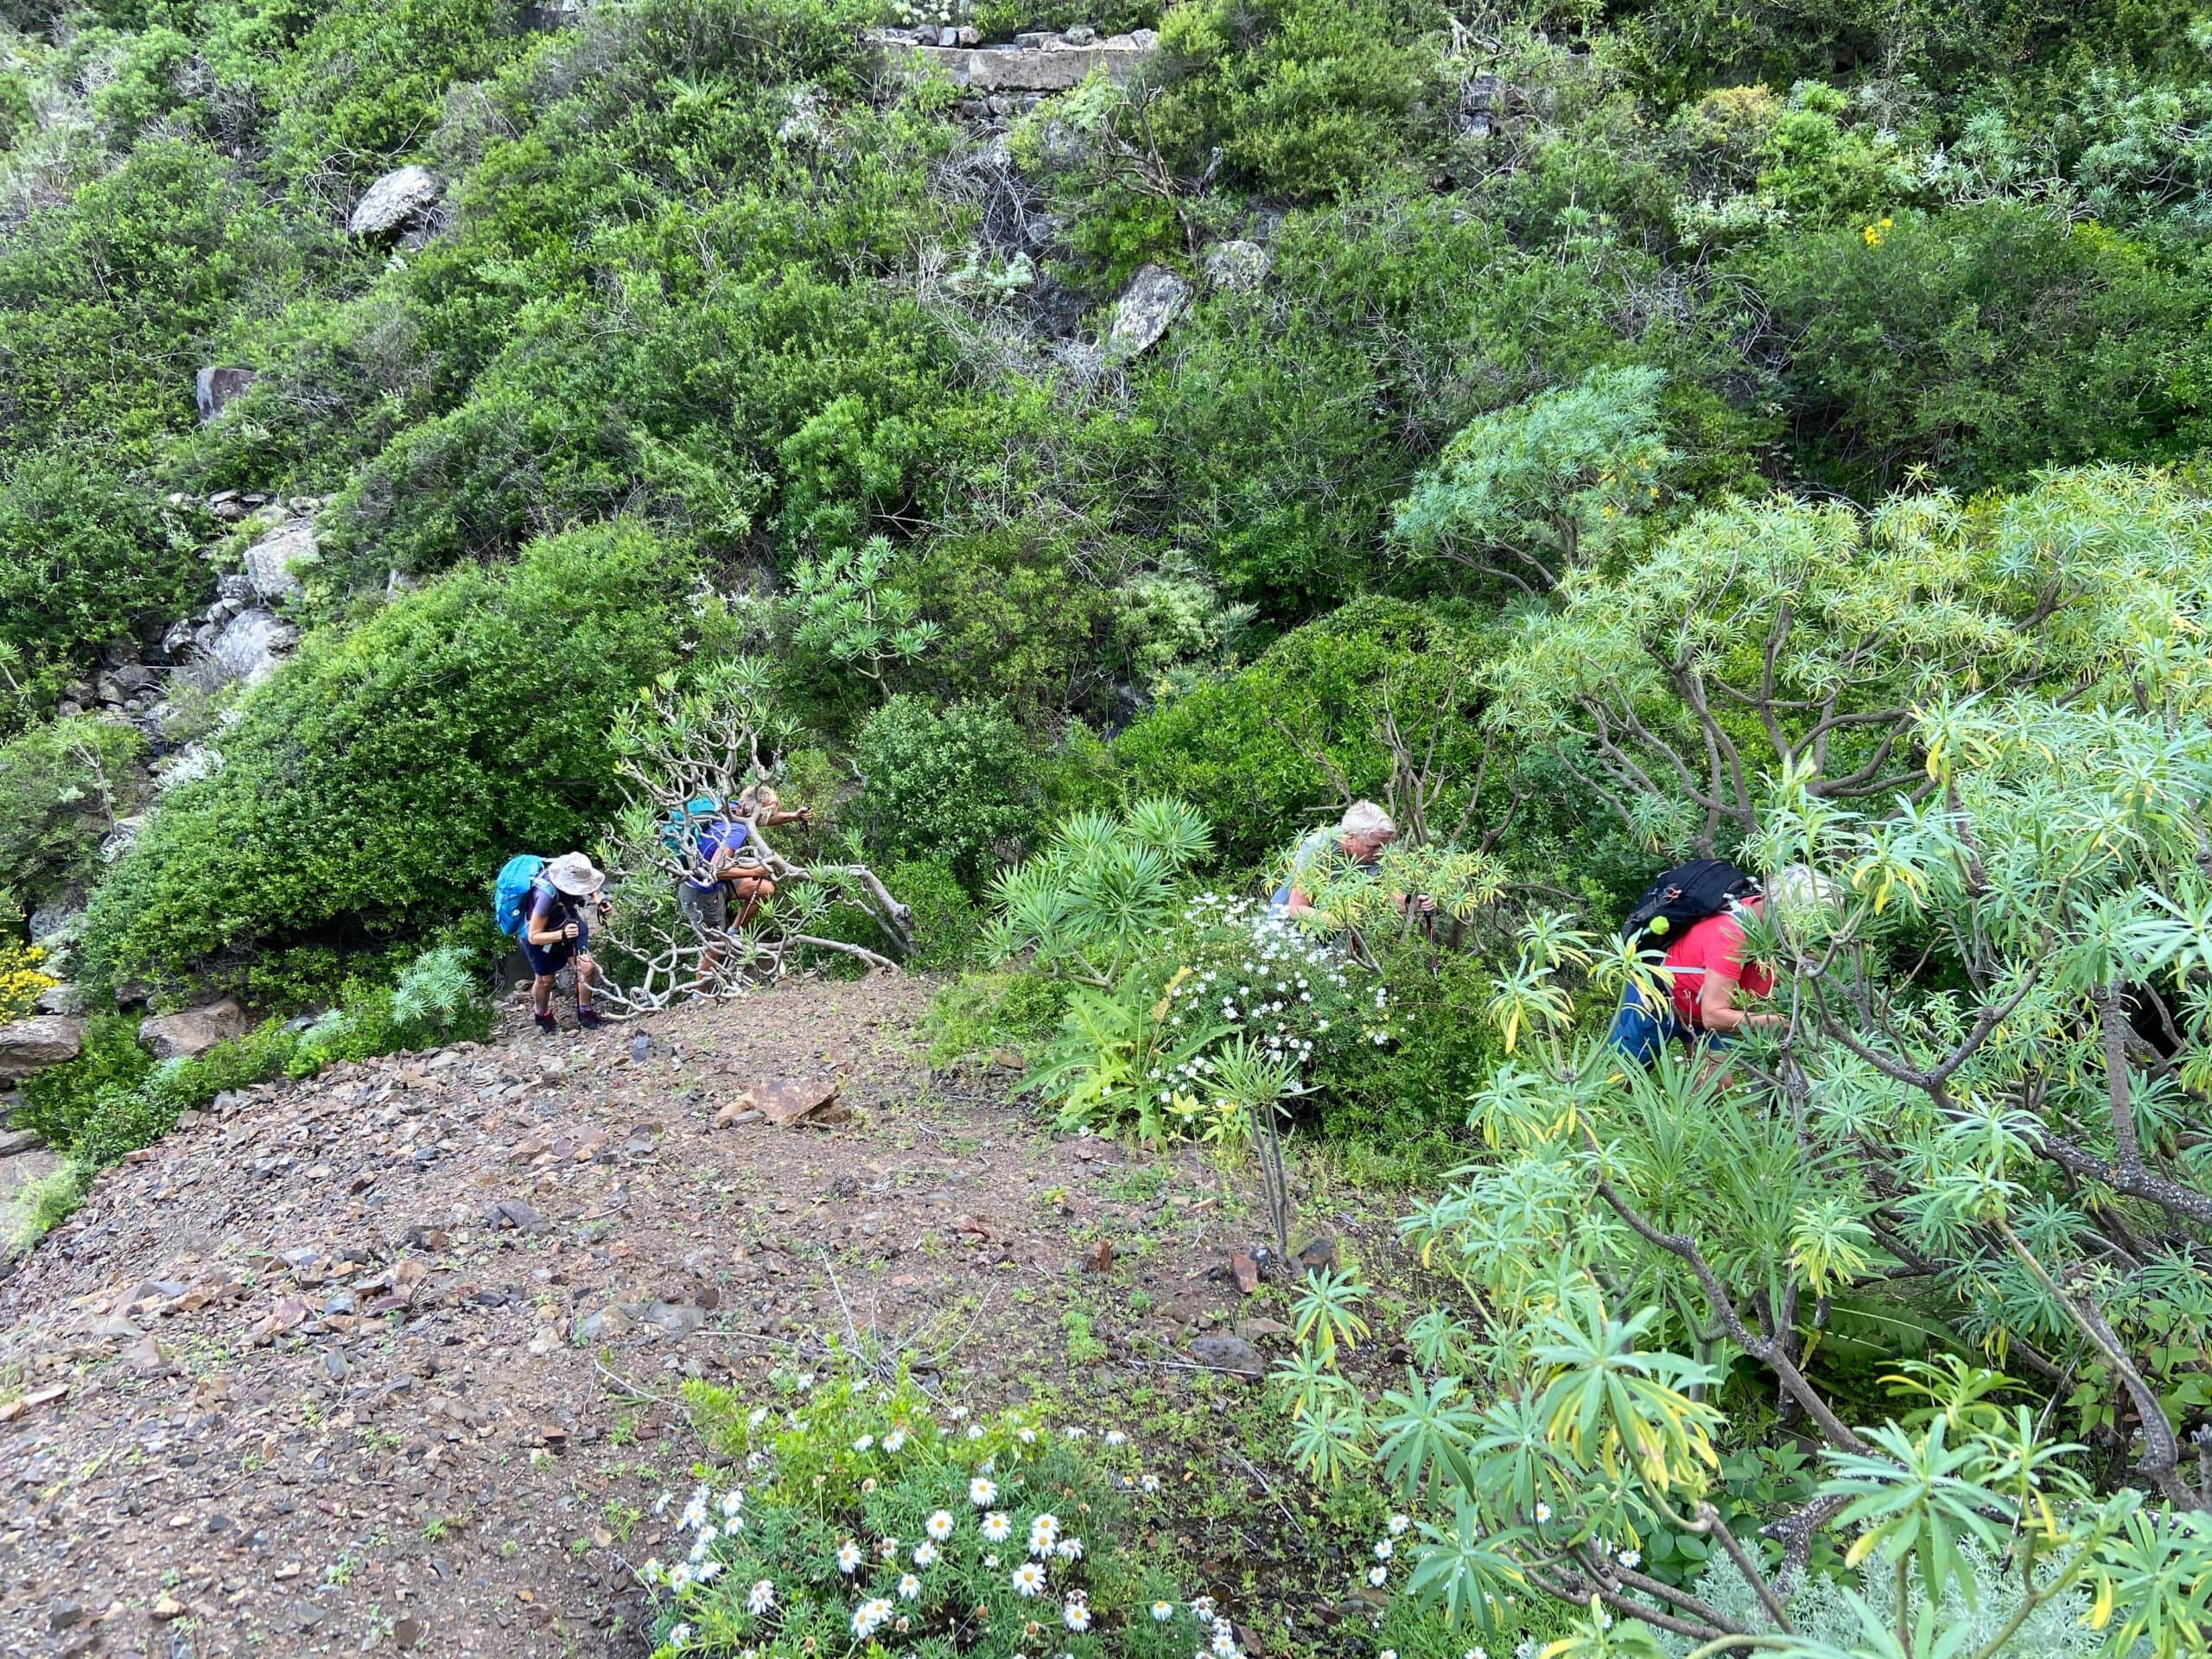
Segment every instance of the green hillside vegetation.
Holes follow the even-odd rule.
[[[508,855],[651,843],[620,766],[626,721],[742,683],[798,858],[880,871],[912,916],[903,943],[863,907],[782,895],[823,973],[885,948],[939,972],[938,1058],[1014,1050],[1057,1124],[1262,1161],[1280,1129],[1331,1179],[1389,1192],[1421,1262],[1411,1296],[1382,1295],[1349,1262],[1305,1282],[1290,1360],[1267,1391],[1316,1501],[1405,1510],[1344,1653],[1923,1659],[2197,1654],[2212,1637],[2212,16],[2177,0],[1631,0],[1454,7],[1428,0],[982,0],[946,23],[1158,31],[1135,79],[985,105],[879,43],[874,0],[593,0],[559,14],[484,0],[0,0],[0,978],[29,1006],[30,917],[72,914],[60,959],[99,1012],[85,1057],[33,1084],[29,1109],[75,1162],[66,1189],[235,1084],[488,1027],[491,879]],[[1612,930],[1651,875],[1692,854],[1821,873],[1820,894],[1751,926],[1780,1018],[1714,1065],[1627,1065],[1600,1040],[1638,963]],[[155,712],[101,713],[96,690],[236,588],[242,496],[315,518],[289,655],[251,685],[180,673]],[[1326,926],[1266,913],[1294,847],[1363,798],[1399,823],[1377,879],[1310,865]],[[112,1012],[232,993],[266,1024],[210,1061],[151,1068]],[[670,1588],[655,1634],[669,1652],[782,1652],[736,1584]],[[368,187],[409,164],[442,181],[436,205],[397,232],[348,232]],[[1186,289],[1156,344],[1115,345],[1124,295],[1165,270]],[[251,368],[251,387],[203,419],[196,371]]]

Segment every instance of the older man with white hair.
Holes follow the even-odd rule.
[[[1384,849],[1397,837],[1397,828],[1387,811],[1372,801],[1357,801],[1347,808],[1337,825],[1320,828],[1303,838],[1293,857],[1287,876],[1271,898],[1272,908],[1294,918],[1317,911],[1313,898],[1313,878],[1332,847],[1355,867],[1372,874]],[[1397,901],[1402,906],[1406,901],[1402,894]]]

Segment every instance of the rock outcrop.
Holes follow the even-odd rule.
[[[888,30],[878,37],[887,57],[944,75],[953,85],[973,95],[1060,92],[1078,85],[1096,71],[1118,84],[1128,81],[1156,50],[1156,34],[1148,29],[1101,39],[1093,29],[1079,27],[1060,33],[1029,33],[1016,35],[1012,42],[985,45],[975,29]]]
[[[302,591],[296,570],[319,562],[318,543],[312,519],[299,518],[288,520],[250,545],[243,557],[244,572],[258,598],[267,601],[295,598]]]
[[[210,366],[199,369],[195,382],[195,400],[199,418],[203,423],[213,421],[228,404],[243,395],[256,379],[256,370],[232,366]]]
[[[1103,348],[1109,360],[1125,360],[1151,347],[1189,303],[1192,291],[1188,283],[1163,267],[1147,264],[1138,272],[1120,302]]]
[[[158,1059],[189,1058],[245,1033],[247,1024],[244,1010],[234,998],[229,998],[167,1015],[149,1017],[140,1023],[138,1039]]]
[[[81,1050],[84,1025],[81,1020],[59,1014],[35,1014],[0,1027],[0,1085],[16,1083],[47,1067],[75,1058]]]
[[[347,231],[355,237],[375,237],[401,231],[420,221],[442,197],[444,182],[427,168],[411,164],[390,172],[375,181],[361,196],[348,219]]]

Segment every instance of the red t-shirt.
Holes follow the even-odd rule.
[[[1676,1017],[1685,1025],[1698,1027],[1697,1009],[1708,974],[1738,982],[1742,992],[1751,997],[1766,995],[1774,988],[1771,970],[1757,963],[1746,965],[1743,961],[1744,933],[1739,918],[1726,911],[1697,922],[1665,955],[1665,963],[1674,973],[1671,991]],[[1752,899],[1745,907],[1756,906],[1760,901]]]

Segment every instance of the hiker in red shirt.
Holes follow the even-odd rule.
[[[1739,993],[1749,999],[1766,996],[1774,989],[1774,974],[1762,963],[1745,962],[1744,916],[1760,913],[1765,900],[1752,893],[1694,923],[1666,952],[1663,963],[1671,974],[1669,1004],[1655,1010],[1646,993],[1632,984],[1626,989],[1609,1039],[1610,1044],[1641,1065],[1648,1065],[1661,1047],[1677,1038],[1696,1044],[1726,1042],[1744,1029],[1783,1026],[1788,1017],[1779,1013],[1751,1012],[1737,1007]],[[1802,887],[1811,897],[1825,897],[1817,878],[1795,866],[1777,880],[1791,893]]]

